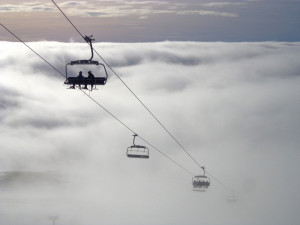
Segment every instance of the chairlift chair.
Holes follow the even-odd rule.
[[[204,173],[204,175],[198,175],[192,178],[193,189],[194,191],[198,191],[205,192],[208,188],[209,187],[211,182],[210,183],[210,178],[205,175],[205,169],[204,167],[200,167],[203,169]]]
[[[65,68],[66,78],[64,84],[69,85],[73,85],[73,86],[77,85],[80,87],[81,85],[85,85],[85,86],[89,85],[93,86],[100,85],[105,85],[107,81],[108,76],[106,68],[104,64],[97,62],[99,61],[92,60],[93,58],[93,52],[92,41],[94,41],[95,40],[90,37],[85,36],[85,40],[87,41],[90,46],[91,50],[91,58],[88,60],[82,60],[70,61],[72,62],[66,64]],[[87,71],[92,71],[95,77],[95,78],[91,79],[85,76],[87,73]],[[77,78],[79,71],[83,71],[84,72],[83,76],[85,77],[82,78]],[[74,75],[74,68],[76,72]]]
[[[226,198],[227,203],[236,203],[238,200],[235,194],[233,192],[231,195],[227,196],[227,200]]]
[[[141,158],[148,159],[149,157],[149,150],[146,146],[138,145],[135,144],[135,137],[139,135],[135,134],[133,136],[133,145],[127,148],[127,152],[126,153],[127,157],[132,158]]]

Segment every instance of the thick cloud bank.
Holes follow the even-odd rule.
[[[89,59],[89,45],[76,43],[38,42],[28,44],[63,74],[57,72],[20,43],[0,42],[0,69],[1,73],[0,94],[0,224],[34,225],[51,223],[50,216],[58,216],[57,224],[77,225],[82,224],[155,224],[159,225],[190,224],[260,224],[269,225],[296,224],[300,219],[298,211],[300,206],[299,185],[299,175],[300,91],[300,43],[263,42],[259,43],[214,43],[174,42],[123,44],[111,43],[95,44],[95,48],[126,83],[181,143],[217,180],[211,177],[212,185],[206,193],[192,192],[191,175],[150,147],[150,160],[127,159],[126,148],[132,144],[132,133],[80,91],[68,89],[64,84],[65,64],[72,60]],[[107,84],[88,94],[133,130],[167,155],[195,174],[202,173],[194,163],[159,126],[112,72],[108,70],[109,76]],[[233,190],[238,202],[229,204],[226,200]],[[137,138],[136,144],[146,144]],[[101,61],[96,55],[94,59]]]

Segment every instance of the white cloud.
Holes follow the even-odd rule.
[[[198,11],[194,10],[196,11],[190,10],[192,11],[182,11],[177,14],[190,15],[206,15],[215,16],[232,17],[238,17],[238,14],[230,13],[219,12],[215,11],[211,11],[201,10]]]
[[[48,215],[58,215],[60,224],[118,224],[199,224],[199,215],[203,224],[272,224],[296,224],[300,217],[293,209],[299,208],[299,202],[295,197],[298,193],[299,181],[297,173],[299,169],[299,101],[300,68],[298,64],[300,43],[278,43],[274,42],[252,43],[208,43],[186,42],[137,43],[95,43],[95,47],[125,81],[201,164],[206,166],[211,173],[223,182],[237,191],[239,199],[236,205],[227,205],[225,188],[213,179],[211,189],[206,193],[193,193],[191,189],[191,176],[150,148],[150,160],[132,160],[125,157],[126,148],[132,143],[132,134],[114,119],[78,90],[68,90],[63,85],[64,79],[20,43],[0,42],[0,65],[2,77],[0,88],[1,97],[0,104],[0,170],[0,224],[40,224],[48,222]],[[90,94],[139,134],[190,170],[197,173],[199,169],[174,143],[115,77],[110,73],[108,83]],[[63,73],[66,62],[89,57],[89,49],[86,44],[72,43],[41,42],[27,43]],[[33,183],[25,173],[10,184],[4,171],[31,171],[35,178],[45,174],[45,180],[38,179]],[[49,171],[58,177],[58,182],[48,177]],[[280,184],[285,183],[290,185],[277,185],[280,177]],[[140,139],[137,144],[144,144]]]
[[[15,12],[19,13],[30,12],[44,12],[53,11],[54,9],[54,8],[53,4],[49,3],[45,3],[41,4],[40,2],[24,2],[26,3],[18,4],[0,4],[0,12],[3,13],[10,13]]]
[[[147,18],[147,16],[158,14],[198,15],[210,15],[215,16],[234,17],[238,16],[236,14],[224,12],[207,11],[199,9],[200,10],[187,10],[188,4],[186,3],[176,3],[164,1],[109,1],[93,2],[83,1],[79,2],[73,1],[67,1],[58,4],[68,15],[86,17],[120,17],[136,15],[143,18]],[[49,3],[33,2],[28,2],[21,4],[6,4],[0,5],[0,12],[4,13],[19,12],[46,12],[50,11],[52,12],[56,10],[53,4]],[[207,6],[215,6],[211,4]],[[195,6],[194,8],[200,6]]]
[[[245,5],[248,3],[244,2],[209,2],[211,3],[206,3],[203,5],[210,7],[219,7],[234,6],[241,5]]]

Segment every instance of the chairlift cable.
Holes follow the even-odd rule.
[[[202,167],[195,159],[180,143],[170,132],[162,123],[142,101],[132,90],[124,81],[113,69],[104,59],[95,49],[94,50],[96,53],[106,65],[118,78],[124,85],[133,95],[142,105],[150,114],[160,125],[171,137],[185,152],[200,168]]]
[[[1,23],[0,24],[0,25],[18,40],[21,42],[34,53],[39,57],[53,69],[65,78],[64,74],[63,74],[49,62],[44,58],[28,45],[21,39],[11,31],[5,26]],[[136,134],[130,127],[123,122],[116,116],[112,113],[106,108],[96,100],[87,93],[81,89],[79,90],[83,93],[95,103],[110,115],[126,128],[131,132],[135,134]],[[155,150],[157,151],[167,158],[169,160],[191,175],[195,175],[176,161],[171,158],[167,155],[140,136],[139,136],[141,140],[142,140],[150,146]]]
[[[225,188],[229,190],[233,191],[233,189],[227,185],[225,184],[214,176],[209,172],[206,170],[206,173],[212,178]]]
[[[106,65],[118,78],[124,85],[133,95],[142,105],[150,114],[160,125],[171,137],[181,148],[201,169],[202,167],[197,161],[183,146],[171,133],[162,123],[152,112],[143,102],[133,91],[125,82],[115,71],[105,60],[95,49],[93,49],[95,52],[101,59]],[[69,22],[83,39],[85,40],[84,36],[83,36],[79,30],[71,21],[67,16],[60,8],[55,2],[54,0],[51,0],[63,15]]]
[[[185,168],[177,162],[171,158],[166,155],[166,154],[162,152],[150,143],[143,138],[139,136],[141,140],[142,140],[154,149],[158,151],[163,155],[173,162],[174,163],[180,167],[191,175],[194,176],[194,174]]]
[[[152,112],[142,101],[133,91],[117,73],[106,61],[94,48],[93,50],[98,56],[113,73],[113,74],[117,76],[117,77],[124,85],[133,95],[142,105],[150,114],[160,125],[170,136],[180,147],[192,160],[198,167],[202,169],[203,165],[202,167],[197,161],[183,146],[171,133],[162,123]],[[66,15],[55,2],[54,0],[51,0],[63,15],[70,23],[83,39],[85,40],[84,36],[81,33],[77,28]],[[228,186],[223,183],[218,179],[212,175],[212,174],[207,171],[206,172],[211,175],[210,176],[223,186],[229,189],[230,189]]]
[[[79,34],[83,39],[85,39],[83,35],[81,33],[71,21],[60,8],[55,2],[56,1],[52,0],[53,3],[59,10],[63,15],[69,22],[73,27]]]
[[[50,66],[57,72],[64,77],[66,76],[57,69],[50,63],[44,58],[29,46],[22,40],[12,32],[6,27],[1,23],[0,24],[1,26],[12,35],[21,42],[28,48],[38,56],[46,63]]]

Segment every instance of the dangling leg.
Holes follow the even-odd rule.
[[[73,85],[68,88],[70,89],[75,89],[75,83],[73,83]]]
[[[81,89],[88,89],[87,86],[87,82],[85,82],[85,85],[84,83],[85,86]]]

